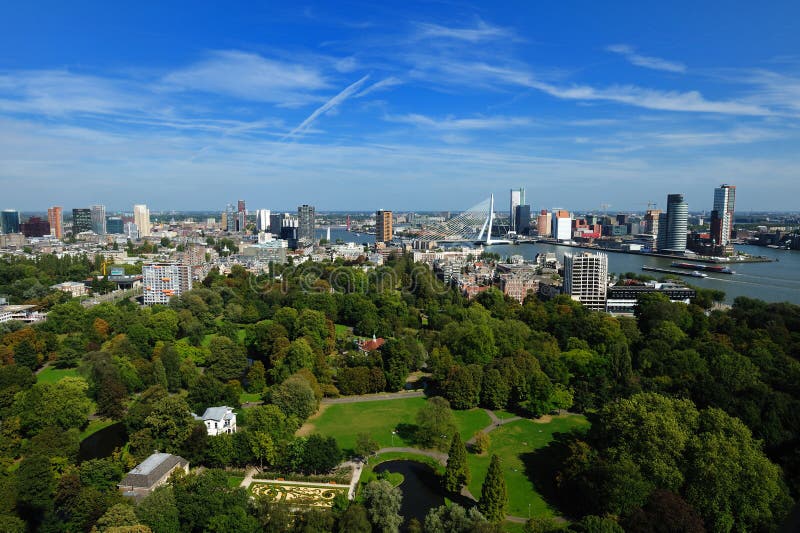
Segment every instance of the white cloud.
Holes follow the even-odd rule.
[[[414,36],[418,39],[448,39],[473,43],[477,43],[490,40],[515,38],[514,32],[509,29],[497,26],[490,25],[479,19],[474,27],[466,27],[458,28],[429,23],[420,23],[416,24],[416,32]]]
[[[359,90],[362,85],[368,80],[369,75],[366,75],[347,87],[335,96],[330,99],[317,109],[299,125],[286,135],[284,139],[295,136],[304,132],[322,115],[334,109],[343,102]]]
[[[503,129],[531,125],[530,119],[523,117],[506,117],[502,116],[488,117],[458,118],[449,117],[442,119],[436,119],[420,114],[406,114],[408,115],[390,116],[385,117],[388,121],[413,125],[417,127],[439,130],[450,130],[461,131],[480,130]]]
[[[30,113],[48,115],[62,115],[74,113],[103,114],[112,114],[149,107],[152,103],[133,82],[72,73],[64,70],[42,70],[40,71],[22,71],[0,75],[0,111],[8,113]]]
[[[670,72],[681,73],[686,72],[686,66],[679,62],[671,61],[655,57],[642,55],[636,52],[634,48],[628,45],[622,44],[608,45],[605,50],[621,55],[634,65],[646,68]]]
[[[367,87],[363,90],[354,96],[354,98],[360,98],[365,96],[373,92],[382,90],[387,89],[391,87],[399,85],[403,83],[403,81],[396,77],[390,76],[371,85]]]
[[[312,93],[329,87],[330,83],[320,71],[314,67],[266,58],[257,54],[232,50],[212,52],[208,58],[183,69],[175,71],[165,76],[163,80],[167,87],[182,90],[191,90],[216,93],[254,101],[268,102],[286,105],[301,105],[317,99]]]

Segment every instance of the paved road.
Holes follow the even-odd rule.
[[[337,404],[356,403],[372,401],[392,400],[396,400],[408,398],[424,397],[425,393],[422,391],[400,391],[402,392],[388,393],[383,393],[335,398],[325,398],[320,402],[323,404]]]

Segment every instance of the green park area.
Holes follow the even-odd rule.
[[[491,453],[498,455],[501,460],[507,487],[509,499],[508,513],[515,516],[528,517],[530,503],[530,516],[553,516],[554,513],[537,490],[531,477],[535,468],[535,452],[547,446],[553,440],[555,433],[568,433],[574,430],[589,428],[589,424],[582,415],[561,415],[543,423],[525,419],[512,422],[497,428],[489,434],[491,442],[488,453],[482,455],[468,454],[468,460],[471,476],[469,491],[476,497],[480,496],[482,484],[489,466]]]
[[[404,399],[358,402],[327,405],[318,417],[310,421],[313,426],[310,432],[319,433],[326,436],[334,436],[343,450],[354,450],[357,433],[368,433],[382,447],[395,447],[414,446],[412,433],[416,422],[416,413],[427,401],[423,396]],[[489,425],[491,421],[488,415],[481,408],[465,411],[453,411],[462,438],[466,441],[478,430]]]
[[[521,517],[536,516],[555,516],[554,512],[537,489],[532,479],[538,458],[536,452],[546,447],[554,438],[554,434],[589,428],[589,423],[582,415],[562,415],[535,421],[525,419],[511,422],[496,428],[490,434],[490,449],[483,455],[469,454],[468,459],[471,477],[468,488],[477,499],[480,495],[482,484],[487,472],[491,455],[496,453],[501,459],[509,496],[509,514]],[[326,406],[316,419],[311,420],[313,432],[335,437],[343,449],[352,451],[358,433],[367,433],[375,439],[380,447],[415,447],[413,435],[416,413],[428,399],[417,397],[407,399],[335,404]],[[492,420],[483,409],[473,409],[466,411],[453,411],[458,429],[465,443],[478,431],[490,425]],[[403,453],[393,458],[414,459],[414,454]],[[382,461],[385,453],[369,462]],[[509,418],[509,413],[498,413],[500,418]]]
[[[49,366],[37,374],[37,383],[55,383],[66,377],[77,377],[78,375],[76,369],[59,369]]]

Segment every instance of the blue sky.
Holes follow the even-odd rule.
[[[287,209],[306,202],[320,209],[464,209],[493,193],[505,204],[509,187],[525,187],[533,208],[593,209],[606,202],[614,209],[642,210],[651,199],[663,208],[667,193],[684,192],[692,210],[710,209],[714,187],[726,182],[738,185],[737,210],[797,210],[800,193],[800,2],[425,2],[337,2],[333,3],[221,2],[111,2],[22,2],[4,6],[0,20],[0,208],[39,209],[56,204],[71,208],[97,203],[128,210],[133,203],[147,203],[153,209],[216,209],[243,197],[251,208]]]

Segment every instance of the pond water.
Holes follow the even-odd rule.
[[[92,459],[104,458],[110,456],[116,448],[122,448],[125,444],[127,440],[127,432],[124,423],[118,422],[98,431],[81,441],[79,449],[78,458],[79,462]]]
[[[445,493],[439,478],[430,466],[415,461],[405,460],[395,460],[382,463],[374,468],[375,473],[387,472],[398,473],[404,475],[404,480],[399,487],[403,496],[400,513],[404,518],[403,531],[411,518],[417,518],[423,525],[426,514],[432,509],[444,505],[444,499]]]

